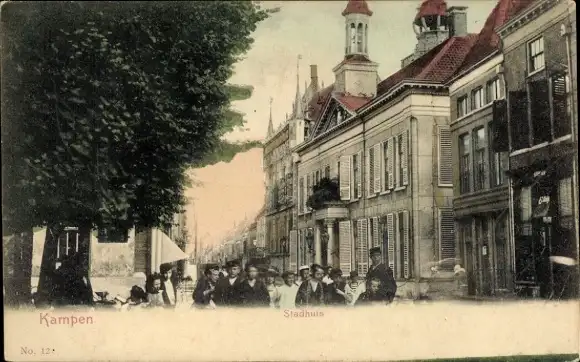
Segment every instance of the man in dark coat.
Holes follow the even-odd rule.
[[[248,307],[268,307],[271,301],[270,296],[265,283],[257,278],[258,274],[258,268],[252,264],[248,264],[245,269],[247,278],[240,283],[240,296],[242,305]]]
[[[346,284],[342,281],[342,271],[339,269],[331,269],[329,273],[329,277],[333,282],[324,286],[325,291],[326,305],[340,305],[344,306],[346,302],[345,301],[345,288]]]
[[[366,289],[369,290],[371,286],[371,281],[376,278],[376,279],[380,280],[381,295],[385,296],[389,302],[392,302],[396,293],[397,287],[396,282],[393,276],[393,271],[386,265],[382,261],[382,255],[380,247],[374,247],[369,250],[370,256],[372,263],[366,275]]]
[[[313,306],[325,305],[325,299],[324,286],[322,280],[324,276],[324,271],[323,267],[317,264],[313,264],[311,267],[311,279],[302,282],[297,292],[295,303],[298,308]]]
[[[241,294],[240,287],[242,280],[240,275],[241,269],[239,261],[236,260],[230,261],[226,264],[228,276],[224,278],[219,279],[216,285],[215,298],[214,300],[217,306],[233,306],[241,304]]]
[[[194,305],[198,307],[208,307],[215,303],[214,299],[216,284],[219,278],[219,267],[216,265],[208,265],[204,272],[204,277],[199,280],[193,293]]]

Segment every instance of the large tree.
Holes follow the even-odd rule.
[[[256,24],[268,15],[247,1],[223,2],[189,2],[31,2],[4,4],[2,13],[3,57],[2,132],[3,232],[21,234],[41,225],[48,227],[42,271],[47,271],[50,256],[63,226],[78,226],[81,230],[81,242],[88,253],[90,230],[96,227],[129,228],[136,225],[146,227],[163,225],[183,207],[186,168],[212,161],[211,151],[229,148],[222,135],[243,124],[243,117],[230,109],[230,99],[243,96],[245,87],[231,87],[226,84],[235,63],[250,47]]]

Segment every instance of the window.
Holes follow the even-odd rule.
[[[470,138],[468,133],[464,135],[460,136],[459,141],[460,169],[460,193],[466,193],[470,192]]]
[[[543,69],[545,64],[544,55],[544,46],[543,37],[541,37],[535,40],[534,40],[529,43],[528,53],[529,67],[529,72],[531,73],[538,70]]]
[[[485,100],[485,94],[482,87],[479,87],[472,92],[472,96],[471,100],[472,104],[471,110],[476,110],[482,107],[486,103]]]
[[[487,84],[487,102],[492,102],[496,100],[502,99],[504,95],[502,85],[498,77],[493,80],[491,81]]]
[[[552,77],[551,81],[552,85],[552,102],[554,130],[555,139],[571,133],[571,118],[568,99],[569,91],[569,77],[565,74],[559,74]]]
[[[507,152],[494,152],[492,148],[489,148],[490,154],[489,153],[490,161],[490,183],[491,187],[494,187],[502,185],[506,182],[506,178],[504,174],[508,169],[508,159],[509,157]],[[490,122],[489,126],[488,139],[492,140],[493,134],[492,126]]]
[[[537,145],[545,142],[549,142],[552,138],[550,112],[549,85],[547,80],[543,79],[543,80],[531,82],[529,84],[529,93],[531,109],[531,119],[532,127],[533,145]]]
[[[511,146],[512,150],[520,150],[529,147],[529,134],[528,111],[528,96],[526,91],[514,91],[509,93],[510,132],[512,141]]]
[[[330,167],[328,164],[325,168],[324,173],[324,177],[326,178],[330,178]]]
[[[531,236],[532,234],[531,226],[532,208],[532,199],[531,186],[521,187],[519,194],[519,208],[518,212],[521,223],[519,234],[523,236]]]
[[[359,164],[360,162],[358,154],[356,154],[352,156],[353,181],[353,190],[354,198],[358,198],[359,197],[359,193],[360,171],[360,166]]]
[[[316,179],[315,183],[318,184],[320,180],[320,171],[316,171],[315,176],[315,181]]]
[[[473,131],[474,151],[474,191],[482,190],[485,186],[485,151],[486,147],[485,130],[483,127],[477,129]]]
[[[468,113],[468,109],[467,104],[468,106],[468,100],[467,96],[461,96],[457,101],[457,118],[463,117],[464,116]]]
[[[362,53],[363,51],[363,24],[361,23],[359,23],[357,29],[357,52]]]
[[[389,187],[389,183],[390,173],[389,171],[390,151],[389,147],[390,143],[388,140],[383,143],[383,191],[385,191],[390,188]]]
[[[398,176],[397,180],[399,188],[407,184],[406,179],[406,172],[407,174],[406,164],[407,154],[406,156],[407,144],[407,139],[403,136],[407,134],[404,133],[397,136],[397,156],[398,154],[397,160],[398,166],[397,168]]]
[[[304,139],[307,139],[309,137],[310,127],[310,123],[309,121],[305,121],[304,124]]]

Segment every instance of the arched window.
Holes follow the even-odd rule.
[[[365,25],[364,43],[364,51],[367,55],[368,53],[368,25]]]
[[[349,41],[350,47],[349,52],[351,53],[355,51],[356,47],[356,41],[357,43],[356,34],[356,28],[354,23],[351,23],[350,28],[350,32]]]
[[[363,30],[363,24],[361,23],[358,24],[357,33],[357,52],[362,53],[363,51],[363,40],[364,42],[363,35],[364,37]]]

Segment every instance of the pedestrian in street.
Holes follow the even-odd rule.
[[[234,259],[226,264],[228,276],[223,278],[219,279],[216,285],[215,298],[214,300],[217,306],[235,306],[241,304],[241,296],[240,287],[242,280],[240,275],[241,271],[240,261]]]
[[[248,277],[240,283],[241,305],[248,307],[265,307],[271,305],[270,296],[265,283],[258,279],[258,268],[253,264],[247,263],[245,270]]]
[[[208,265],[204,272],[204,276],[198,282],[196,286],[193,294],[194,306],[201,308],[215,308],[215,302],[214,300],[216,285],[219,279],[219,267],[216,265]]]
[[[350,277],[348,282],[345,287],[346,299],[347,305],[354,306],[357,300],[362,293],[366,290],[365,283],[360,282],[358,271],[354,270],[350,272]]]
[[[323,285],[328,285],[332,283],[333,283],[333,281],[330,275],[332,268],[331,266],[328,266],[324,267],[324,276],[322,280],[322,282],[325,284]]]
[[[279,288],[279,297],[278,308],[283,309],[295,309],[296,296],[299,288],[295,283],[295,273],[292,271],[286,271],[281,275],[284,281],[284,285]]]
[[[332,269],[329,274],[332,281],[333,282],[325,285],[325,296],[327,305],[338,306],[338,305],[343,306],[346,304],[346,294],[344,290],[345,284],[342,280],[342,271],[339,269]]]
[[[295,283],[299,288],[303,281],[304,281],[309,279],[310,275],[310,268],[308,265],[304,265],[299,268],[299,274],[297,278],[296,279]]]
[[[389,303],[389,297],[382,292],[386,289],[381,288],[381,280],[378,278],[372,278],[370,282],[370,286],[366,291],[361,294],[355,304],[356,306],[365,305],[384,305]]]
[[[279,300],[280,294],[278,288],[275,284],[276,279],[278,276],[277,271],[274,269],[269,269],[266,275],[266,287],[268,291],[270,298],[270,307],[275,308]]]
[[[162,277],[162,294],[165,305],[169,308],[173,308],[176,306],[177,298],[177,291],[175,285],[172,280],[174,271],[173,272],[173,267],[170,263],[160,264],[160,273]]]
[[[299,288],[296,298],[296,307],[307,307],[324,305],[324,286],[322,279],[324,275],[324,271],[323,267],[317,264],[313,264],[310,270],[311,274],[311,278],[303,282]]]
[[[374,247],[369,250],[370,257],[372,263],[366,275],[366,290],[370,289],[371,281],[375,278],[381,281],[381,294],[385,295],[390,303],[394,299],[397,289],[396,281],[393,276],[393,271],[386,265],[382,262],[382,255],[380,247]]]
[[[147,300],[148,305],[152,308],[164,307],[165,303],[162,294],[162,276],[156,273],[148,276],[146,284]]]

